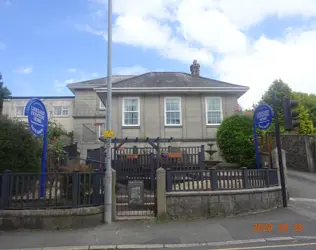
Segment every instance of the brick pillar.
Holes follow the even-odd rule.
[[[113,168],[112,170],[112,220],[115,221],[116,219],[116,172]]]
[[[157,216],[158,218],[162,218],[166,217],[167,213],[166,196],[166,172],[163,168],[159,168],[158,170],[157,168],[157,188],[156,192],[157,200]]]

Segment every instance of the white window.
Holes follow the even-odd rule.
[[[165,126],[178,126],[182,124],[181,104],[181,98],[179,97],[165,97],[164,101],[165,119],[164,117],[165,122]]]
[[[103,137],[105,128],[105,124],[103,123],[104,124],[100,124],[98,127],[98,133],[99,137]]]
[[[222,101],[220,97],[207,97],[206,100],[206,124],[209,125],[217,125],[221,124],[223,118],[222,109]]]
[[[25,108],[24,106],[16,106],[16,116],[19,117],[24,116],[24,112]]]
[[[99,109],[103,110],[107,108],[106,107],[100,99],[99,101]],[[105,101],[106,101],[106,100],[105,99]]]
[[[123,99],[123,119],[122,124],[123,122],[123,126],[140,126],[140,101],[138,97],[129,97]]]
[[[65,106],[55,106],[54,109],[54,116],[68,116],[69,114],[69,107]]]

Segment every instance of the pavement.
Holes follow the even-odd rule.
[[[0,249],[58,249],[75,249],[79,250],[90,249],[163,249],[167,248],[190,249],[316,249],[316,174],[307,173],[297,173],[289,170],[289,185],[290,199],[288,208],[280,208],[260,213],[244,215],[235,217],[221,218],[206,220],[178,221],[159,222],[151,221],[131,221],[121,222],[90,228],[74,230],[42,231],[23,230],[16,232],[0,232]],[[268,230],[263,230],[265,225]]]

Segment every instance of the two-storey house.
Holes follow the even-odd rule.
[[[114,76],[112,90],[112,128],[115,132],[115,137],[120,138],[148,137],[153,138],[176,138],[177,142],[172,143],[172,146],[199,146],[215,140],[217,128],[225,117],[233,114],[238,98],[248,91],[249,87],[219,81],[199,76],[199,74],[194,72],[190,74],[178,72],[151,72],[136,76]],[[103,135],[106,111],[105,107],[107,91],[105,78],[71,84],[67,87],[75,94],[74,109],[74,132],[76,141],[80,142],[81,155],[85,157],[87,148],[93,149],[103,144],[97,139]]]

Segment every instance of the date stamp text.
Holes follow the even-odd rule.
[[[304,225],[302,224],[286,224],[288,223],[280,224],[262,223],[255,223],[257,224],[253,224],[253,232],[257,233],[276,232],[284,233],[289,232],[300,233],[304,232]]]

